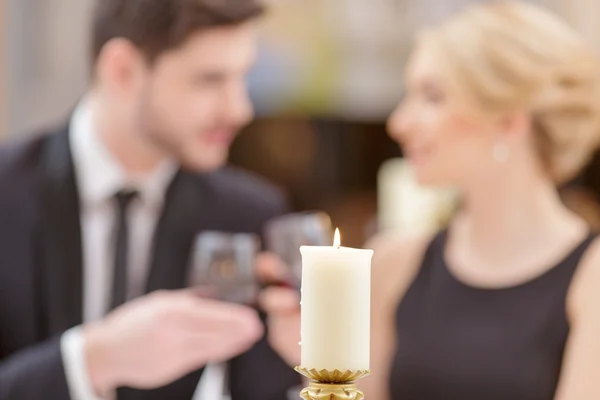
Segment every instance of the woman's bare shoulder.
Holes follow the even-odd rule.
[[[403,293],[414,278],[420,266],[427,247],[433,237],[433,234],[428,234],[412,235],[385,233],[377,236],[368,242],[367,247],[373,249],[374,253],[372,267],[372,277],[374,297],[382,297],[388,299],[391,297],[401,297]]]
[[[555,399],[575,399],[588,400],[600,398],[600,387],[596,374],[589,372],[600,370],[600,346],[598,346],[598,337],[600,337],[600,240],[596,239],[587,250],[572,282],[567,301],[567,312],[571,328],[562,369],[560,382]]]
[[[600,309],[600,238],[596,238],[589,247],[579,266],[576,274],[572,282],[567,305],[570,316],[576,318],[590,312],[597,313]]]

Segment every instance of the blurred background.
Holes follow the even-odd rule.
[[[232,162],[268,178],[286,189],[295,210],[321,209],[329,213],[335,225],[341,228],[347,245],[360,246],[368,236],[379,229],[418,229],[437,223],[446,210],[451,191],[431,191],[415,187],[399,159],[401,152],[385,133],[385,119],[402,96],[402,74],[415,30],[477,0],[270,0],[271,10],[261,27],[259,62],[250,77],[249,83],[258,118],[238,140],[233,149]],[[63,122],[86,87],[88,76],[88,29],[91,0],[0,0],[0,13],[3,19],[0,72],[0,136],[3,140],[14,139],[45,126]],[[563,14],[600,52],[600,26],[597,22],[600,6],[599,0],[534,0]],[[564,199],[597,226],[600,219],[596,199],[600,193],[600,160],[597,156],[589,169],[566,189]],[[388,204],[403,204],[392,211]]]

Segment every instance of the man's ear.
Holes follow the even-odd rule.
[[[97,78],[114,93],[119,97],[126,96],[134,91],[140,83],[146,64],[145,60],[142,54],[136,46],[128,40],[121,38],[116,38],[107,42],[102,49],[99,55],[96,68]]]

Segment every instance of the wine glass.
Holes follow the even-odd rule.
[[[302,268],[302,260],[299,248],[304,245],[311,246],[326,246],[331,245],[333,234],[331,219],[327,213],[316,211],[294,213],[281,216],[271,220],[267,223],[265,231],[266,249],[272,252],[279,256],[282,261],[290,268],[289,275],[289,284],[298,287],[301,280]]]
[[[207,231],[199,234],[195,240],[190,270],[189,285],[199,288],[200,292],[212,297],[225,301],[246,304],[254,304],[259,288],[259,283],[255,273],[255,259],[260,249],[260,239],[254,234]]]

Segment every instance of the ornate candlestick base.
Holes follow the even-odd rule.
[[[364,400],[364,395],[357,387],[355,381],[370,374],[370,371],[347,371],[343,372],[338,370],[331,371],[325,370],[308,369],[300,367],[295,367],[296,371],[311,380],[308,387],[302,390],[300,397],[305,400]]]

